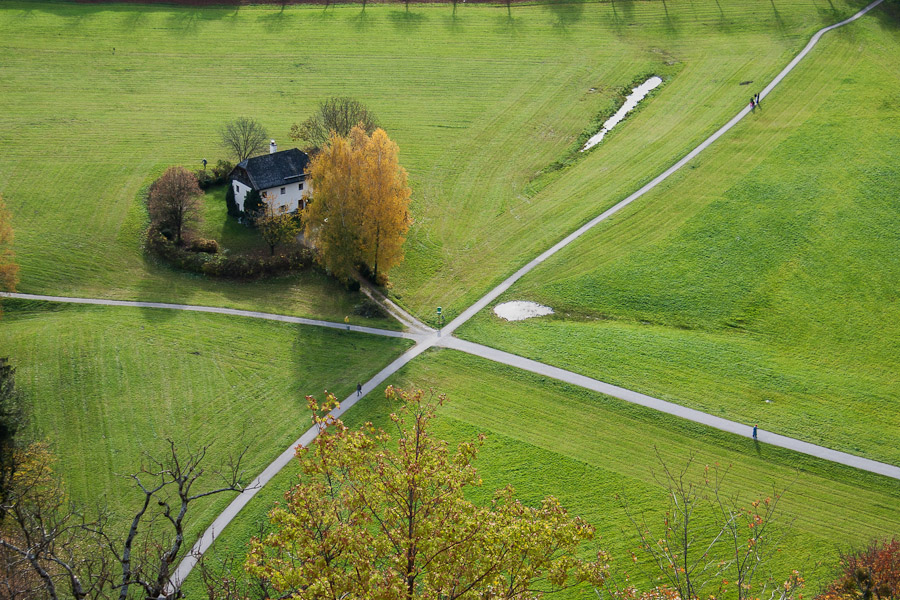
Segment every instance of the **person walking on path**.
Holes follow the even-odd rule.
[[[356,389],[357,391],[357,397],[360,397],[361,395],[362,388],[361,383],[358,382],[357,385]]]
[[[751,109],[755,109],[755,101],[754,96],[751,96],[750,105]]]
[[[760,99],[760,93],[757,93],[756,96],[756,105],[758,106],[761,104]]]
[[[755,440],[759,439],[758,438],[758,428],[756,424],[753,426],[752,437]]]

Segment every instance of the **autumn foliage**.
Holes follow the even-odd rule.
[[[365,266],[377,278],[403,259],[402,246],[410,224],[408,209],[411,192],[407,184],[407,173],[399,163],[397,146],[381,128],[377,129],[369,136],[362,127],[356,126],[346,138],[334,134],[312,161],[310,169],[313,197],[304,212],[305,236],[318,250],[321,264],[341,279],[349,279],[358,266]]]
[[[175,239],[175,243],[180,245],[185,232],[200,223],[202,217],[201,212],[202,207],[200,199],[203,193],[194,174],[182,167],[170,167],[149,187],[148,206],[151,220],[157,229],[170,231]]]
[[[431,426],[441,395],[435,401],[422,391],[407,393],[388,387],[387,396],[401,404],[391,418],[393,436],[369,424],[352,432],[338,419],[322,414],[338,406],[331,394],[322,405],[309,396],[307,400],[321,433],[307,449],[299,448],[300,482],[285,494],[285,503],[270,511],[271,534],[253,540],[245,568],[250,575],[266,582],[277,591],[276,597],[370,599],[461,598],[532,599],[542,591],[563,588],[580,582],[601,583],[606,571],[605,555],[599,554],[594,562],[576,557],[583,543],[594,538],[594,528],[580,518],[570,517],[554,497],[546,498],[533,508],[516,500],[512,488],[497,490],[489,504],[481,507],[467,500],[466,491],[481,483],[473,463],[482,439],[462,443],[454,449],[434,436]]]
[[[880,543],[874,542],[861,551],[841,556],[840,564],[840,576],[815,600],[900,600],[900,540],[893,539],[889,542]]]

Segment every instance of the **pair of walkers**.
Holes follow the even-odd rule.
[[[751,108],[755,108],[761,104],[760,98],[760,94],[758,93],[753,96],[751,96],[750,104]]]

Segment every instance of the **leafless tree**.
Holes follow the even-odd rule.
[[[38,444],[30,447],[15,480],[14,485],[3,506],[6,515],[0,535],[0,546],[3,550],[3,565],[7,573],[6,592],[10,598],[25,598],[45,596],[53,600],[70,597],[78,599],[103,597],[102,591],[108,584],[109,561],[106,553],[100,552],[102,535],[108,520],[106,511],[98,510],[95,517],[88,517],[86,512],[68,501],[62,483],[51,471],[51,456],[44,446]]]
[[[729,472],[728,468],[704,466],[701,478],[694,475],[694,456],[690,458],[681,470],[672,470],[655,449],[662,472],[654,475],[658,484],[666,490],[668,503],[660,525],[650,526],[644,514],[638,514],[624,496],[619,499],[636,533],[639,548],[648,560],[650,568],[647,574],[653,580],[659,579],[679,598],[686,600],[707,597],[720,597],[726,587],[736,586],[739,600],[750,596],[750,590],[761,566],[775,553],[789,528],[776,520],[777,507],[785,490],[774,489],[771,496],[744,504],[738,495],[725,493],[723,484]],[[613,597],[635,597],[612,577],[606,591]],[[794,589],[795,576],[791,576],[779,591]],[[766,581],[761,591],[754,593],[753,597],[761,597],[771,583]],[[647,570],[634,556],[639,568]]]
[[[219,480],[214,485],[198,490],[198,481],[207,474],[203,464],[209,446],[196,451],[181,453],[170,439],[168,453],[161,459],[146,456],[140,472],[129,476],[144,497],[140,507],[132,517],[128,534],[122,539],[109,525],[110,513],[99,508],[89,517],[88,512],[67,501],[61,481],[50,472],[50,452],[36,452],[4,507],[8,515],[0,535],[0,569],[7,569],[7,580],[16,582],[8,598],[44,597],[54,600],[71,597],[75,600],[153,598],[181,593],[172,587],[172,567],[182,551],[186,519],[191,503],[206,497],[227,492],[238,492],[243,489],[241,463],[244,452],[228,460],[225,468],[208,474]]]
[[[202,220],[202,205],[200,199],[203,193],[199,186],[195,175],[183,167],[170,167],[150,187],[148,199],[148,205],[151,221],[160,230],[169,229],[175,237],[175,243],[181,245],[184,232],[199,225]]]
[[[255,119],[247,117],[240,117],[224,125],[220,130],[221,142],[222,146],[239,162],[256,155],[264,153],[268,149],[269,136],[265,128]]]
[[[128,534],[121,546],[113,542],[108,544],[121,569],[119,600],[126,600],[130,585],[140,586],[147,598],[157,598],[170,592],[172,568],[184,542],[184,525],[189,505],[199,499],[226,492],[239,492],[243,490],[241,464],[244,452],[234,458],[229,458],[226,469],[214,473],[219,482],[211,488],[197,491],[193,488],[205,471],[202,464],[208,449],[208,445],[181,456],[173,441],[168,439],[169,451],[166,457],[160,460],[148,455],[140,472],[129,476],[144,495],[141,507],[134,515]],[[139,539],[140,528],[152,503],[156,504],[156,512],[151,518],[143,544],[144,549],[154,548],[155,552],[143,552],[136,558],[134,554],[135,544]],[[164,532],[158,531],[157,521],[168,525]]]
[[[347,97],[332,97],[320,103],[315,113],[303,122],[292,126],[290,133],[291,139],[302,143],[306,151],[312,153],[316,152],[328,142],[332,131],[343,137],[348,136],[352,128],[357,125],[361,125],[368,135],[372,134],[378,126],[377,118],[366,106],[357,100]]]

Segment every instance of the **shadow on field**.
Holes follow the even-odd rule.
[[[548,9],[555,18],[554,26],[564,31],[570,26],[582,20],[585,5],[581,2],[569,2],[566,0],[552,0],[542,5]]]
[[[897,29],[900,25],[900,0],[886,0],[883,4],[870,13],[878,19],[881,26],[888,28]]]
[[[275,31],[283,31],[288,24],[294,20],[293,15],[285,13],[285,5],[282,3],[280,10],[265,14],[259,17],[259,22],[264,24],[268,30]]]
[[[413,12],[395,10],[388,13],[388,18],[398,30],[408,33],[412,33],[418,30],[427,19],[424,14]]]
[[[357,15],[351,18],[351,21],[357,31],[364,32],[370,29],[373,23],[370,16],[366,11],[364,6]]]

